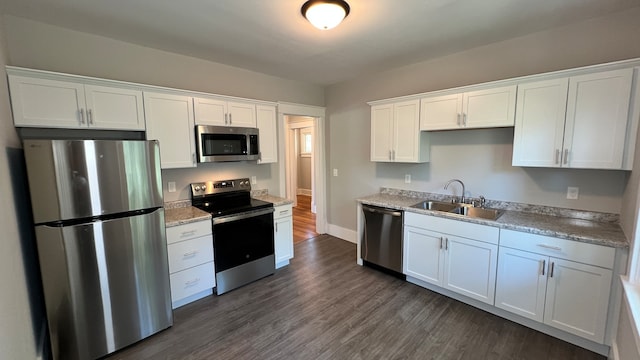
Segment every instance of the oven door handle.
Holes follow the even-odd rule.
[[[225,216],[217,218],[213,218],[212,223],[214,225],[220,224],[228,222],[240,220],[272,213],[276,210],[273,208],[264,209],[258,210],[242,213],[235,215]]]

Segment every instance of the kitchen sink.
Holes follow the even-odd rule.
[[[427,200],[410,206],[413,208],[428,210],[440,211],[447,212],[453,210],[459,206],[459,204],[453,203]]]
[[[495,220],[501,216],[504,212],[504,210],[491,209],[478,207],[474,207],[470,204],[445,202],[429,200],[425,200],[411,206],[412,208],[444,212],[475,218],[480,218],[490,220]]]
[[[491,220],[495,220],[505,212],[502,210],[492,209],[473,207],[464,206],[462,207],[458,207],[448,212],[456,214],[462,215],[475,218],[479,218]]]

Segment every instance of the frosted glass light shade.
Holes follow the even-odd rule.
[[[301,10],[303,15],[312,25],[321,30],[328,30],[333,28],[340,24],[344,18],[348,15],[350,10],[349,6],[345,1],[339,0],[308,0],[303,6]]]

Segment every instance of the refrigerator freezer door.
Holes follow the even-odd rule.
[[[166,242],[164,222],[164,210],[160,208],[148,214],[64,227],[36,226],[36,234],[52,350],[55,359],[91,359],[98,358],[137,341],[172,325],[172,316]]]
[[[163,206],[158,142],[154,141],[80,140],[25,140],[24,147],[35,224],[74,219],[80,219]]]

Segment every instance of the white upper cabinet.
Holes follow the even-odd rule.
[[[146,114],[147,140],[158,140],[160,147],[161,168],[165,169],[172,168],[184,168],[196,166],[193,101],[193,97],[172,94],[144,92],[144,99]]]
[[[257,164],[276,163],[278,160],[278,151],[276,117],[276,107],[267,105],[256,105],[257,123],[257,127],[259,131],[259,144],[261,156]]]
[[[629,115],[633,69],[617,70],[524,84],[519,86],[514,137],[513,166],[584,168],[603,169],[625,169],[624,158],[625,151],[629,151],[626,136],[629,123]]]
[[[76,81],[66,81],[36,77],[12,75],[8,76],[15,127],[36,127],[80,129],[84,128],[118,130],[144,130],[145,126],[142,96],[142,91],[119,87],[88,84]]]
[[[212,98],[206,98],[194,97],[195,125],[233,126],[238,127],[256,127],[256,104],[248,102],[235,102]]]
[[[433,130],[446,130],[468,128],[506,127],[514,125],[514,118],[517,86],[513,85],[439,96],[426,97],[421,100],[420,130],[426,131]]]
[[[417,163],[429,161],[429,151],[428,134],[420,132],[419,125],[419,99],[388,104],[375,105],[371,107],[371,161]]]

